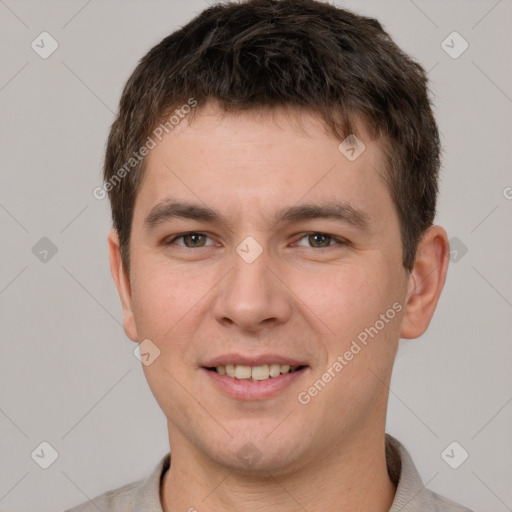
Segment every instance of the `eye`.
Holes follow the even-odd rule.
[[[213,242],[208,244],[206,242],[209,238],[206,234],[197,232],[191,232],[178,235],[169,240],[165,242],[165,245],[177,245],[188,248],[199,248],[215,244]],[[176,242],[181,239],[181,243]]]
[[[297,245],[315,248],[326,248],[333,245],[343,245],[347,243],[345,240],[327,234],[316,232],[308,233],[303,235],[296,244]],[[300,242],[306,239],[306,243],[302,243]]]

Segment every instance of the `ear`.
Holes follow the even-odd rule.
[[[130,281],[122,261],[119,238],[118,234],[116,230],[112,230],[108,237],[110,264],[111,273],[121,300],[123,311],[123,324],[126,335],[133,341],[138,341],[137,331],[132,308],[131,291]]]
[[[422,335],[427,329],[433,315],[445,282],[449,260],[449,244],[447,235],[445,230],[439,226],[432,226],[425,233],[417,249],[414,266],[409,277],[408,290],[405,311],[401,325],[400,338],[416,338]]]

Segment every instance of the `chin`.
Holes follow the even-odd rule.
[[[278,436],[274,434],[274,438],[259,435],[250,436],[250,431],[246,431],[243,435],[234,437],[228,445],[224,445],[225,450],[213,449],[210,454],[215,463],[241,475],[261,476],[263,478],[268,478],[270,473],[275,476],[292,472],[305,462],[305,453],[307,449],[299,439],[294,440],[292,436]]]

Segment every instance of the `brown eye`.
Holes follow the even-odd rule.
[[[316,232],[312,233],[305,234],[301,237],[297,243],[297,245],[313,248],[326,248],[333,245],[338,241],[338,244],[342,243],[342,240],[335,240],[332,236],[325,234]]]
[[[184,242],[187,247],[200,247],[204,246],[205,238],[205,236],[201,234],[194,233],[192,234],[188,234],[183,236],[183,238]]]
[[[191,232],[174,237],[173,239],[166,243],[166,245],[177,245],[188,248],[199,248],[208,246],[213,244],[211,243],[206,243],[209,237],[203,233]]]
[[[321,234],[317,233],[319,234],[314,234],[308,235],[308,240],[312,247],[325,247],[329,246],[332,239],[330,236]]]

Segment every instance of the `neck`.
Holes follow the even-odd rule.
[[[384,428],[379,433],[359,431],[357,435],[316,458],[312,462],[290,472],[277,474],[269,472],[256,475],[242,474],[221,466],[201,456],[191,455],[191,451],[174,448],[186,446],[186,439],[174,439],[170,470],[166,473],[162,487],[161,498],[164,512],[174,512],[180,510],[205,512],[241,510],[253,512],[272,510],[283,512],[302,510],[321,510],[327,512],[364,510],[368,512],[387,512],[391,507],[396,490],[388,475],[386,462]]]

